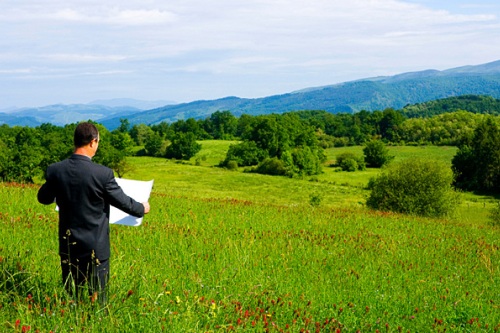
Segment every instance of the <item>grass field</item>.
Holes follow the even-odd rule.
[[[152,210],[140,227],[111,226],[112,250],[109,313],[106,317],[88,301],[77,304],[68,298],[60,284],[56,237],[57,215],[53,206],[41,206],[36,201],[37,185],[0,184],[0,278],[0,332],[229,332],[492,332],[500,330],[500,252],[499,229],[487,223],[487,209],[495,203],[494,198],[464,194],[464,200],[456,215],[446,219],[429,219],[367,210],[364,205],[366,183],[378,170],[349,173],[326,167],[322,175],[300,179],[266,176],[226,170],[214,167],[222,158],[229,142],[203,142],[202,158],[183,163],[143,157],[129,158],[135,169],[125,178],[156,179],[150,203]],[[451,160],[455,149],[447,147],[390,147],[397,161],[414,155]],[[362,154],[361,147],[328,150],[328,159],[333,160],[338,153],[346,149]],[[321,197],[320,206],[314,207],[309,204],[312,194]]]

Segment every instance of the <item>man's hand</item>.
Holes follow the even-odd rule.
[[[149,202],[144,202],[142,203],[144,207],[144,214],[145,214],[149,213],[150,209],[150,207]]]

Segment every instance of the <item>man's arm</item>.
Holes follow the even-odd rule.
[[[107,199],[110,204],[111,205],[127,213],[136,217],[142,217],[149,212],[149,203],[140,203],[135,200],[124,193],[120,186],[117,183],[113,175],[108,181],[105,186]]]
[[[55,186],[53,185],[53,181],[51,181],[46,175],[46,181],[41,187],[38,192],[37,197],[38,201],[42,204],[48,205],[49,204],[54,203],[56,199]]]

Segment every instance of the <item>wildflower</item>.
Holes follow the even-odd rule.
[[[28,332],[31,328],[31,326],[23,325],[22,328],[22,333],[24,333]]]
[[[19,327],[20,323],[20,319],[17,319],[15,323],[15,328],[17,329]]]

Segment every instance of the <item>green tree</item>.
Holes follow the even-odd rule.
[[[153,132],[153,130],[148,126],[144,124],[137,124],[139,125],[134,125],[130,131],[130,135],[137,145],[140,146],[144,145],[144,144],[147,139]]]
[[[207,122],[208,129],[207,130],[211,135],[215,139],[231,140],[236,136],[238,121],[236,117],[232,115],[230,111],[217,111],[212,113]]]
[[[398,142],[399,140],[398,130],[405,120],[405,117],[399,112],[390,108],[383,111],[383,115],[379,124],[381,137],[385,139],[392,142]]]
[[[462,145],[457,153],[452,160],[452,168],[456,177],[455,184],[458,187],[467,190],[471,190],[486,191],[496,193],[500,193],[500,129],[494,118],[490,116],[476,127],[472,139],[470,143]]]
[[[128,133],[116,130],[112,132],[111,133],[110,138],[110,142],[113,147],[122,152],[126,155],[130,155],[133,147],[134,146],[134,142]]]
[[[145,150],[147,155],[150,156],[158,156],[162,155],[162,151],[163,145],[165,141],[159,133],[155,132],[151,134],[145,142]]]
[[[370,195],[367,201],[367,206],[371,208],[383,211],[389,211],[426,216],[444,216],[452,212],[455,208],[459,201],[458,194],[452,189],[453,175],[449,166],[443,162],[430,160],[417,159],[413,158],[396,164],[392,164],[377,177],[372,179],[369,184],[371,191]]]
[[[166,158],[173,158],[177,159],[188,160],[192,157],[196,155],[201,149],[201,144],[197,143],[195,135],[191,132],[183,133],[178,131],[171,140],[171,144],[167,147],[166,154]]]
[[[379,168],[386,164],[390,162],[394,157],[389,154],[389,151],[383,142],[379,140],[372,140],[367,143],[363,149],[364,156],[364,160],[367,166],[377,168]]]
[[[222,166],[227,166],[228,162],[233,161],[237,162],[238,166],[250,166],[257,165],[261,161],[268,157],[268,153],[264,150],[258,147],[254,141],[244,141],[238,144],[234,144],[230,145],[225,159],[222,163]]]
[[[117,131],[124,133],[128,133],[130,129],[130,123],[128,119],[124,118],[120,118],[120,125],[117,129]]]

